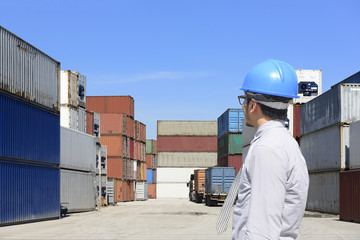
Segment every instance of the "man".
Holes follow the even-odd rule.
[[[269,239],[273,240],[284,239],[296,239],[305,208],[309,182],[307,166],[299,147],[297,143],[284,126],[284,121],[287,116],[287,110],[290,100],[297,97],[297,77],[293,68],[287,63],[276,60],[268,60],[257,65],[246,75],[241,89],[245,92],[245,96],[239,96],[239,100],[242,107],[247,125],[255,128],[256,132],[251,144],[241,172],[238,199],[234,208],[233,223],[233,240],[244,239]]]

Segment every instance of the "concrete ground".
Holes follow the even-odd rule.
[[[120,203],[116,206],[111,206],[98,211],[83,213],[71,214],[63,219],[17,225],[4,227],[0,227],[0,239],[47,239],[76,239],[85,240],[101,239],[142,240],[157,239],[161,240],[170,239],[198,239],[210,240],[213,239],[231,239],[231,224],[225,233],[219,236],[216,234],[215,226],[220,207],[207,207],[203,204],[192,203],[185,199],[161,199],[136,202]],[[336,216],[325,216],[309,213],[303,219],[298,239],[360,239],[360,225],[354,223],[340,222]]]

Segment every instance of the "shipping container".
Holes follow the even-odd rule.
[[[234,167],[235,169],[236,174],[238,173],[242,166],[242,155],[227,155],[218,159],[218,166],[221,167]]]
[[[115,191],[114,184],[115,180],[113,179],[109,179],[108,177],[107,182],[106,188],[107,198],[107,202],[110,206],[110,204],[114,204],[116,203],[114,197],[114,189]]]
[[[155,170],[151,169],[147,169],[146,172],[147,178],[147,182],[150,184],[156,183],[155,178],[155,174],[156,174]]]
[[[130,139],[128,136],[126,139],[126,157],[129,158],[130,158]]]
[[[128,170],[127,167],[128,169],[127,159],[123,157],[123,174],[122,179],[128,179],[128,173],[127,175]]]
[[[95,191],[96,201],[96,205],[98,204],[99,200],[99,192],[101,188],[101,198],[106,199],[107,199],[107,195],[106,191],[107,185],[107,178],[106,174],[105,176],[96,175],[94,178],[95,183],[95,187],[96,193]],[[101,178],[101,186],[99,185],[99,181]]]
[[[108,164],[107,172],[107,176],[110,178],[123,179],[123,158],[121,157],[108,157],[107,160],[108,161],[107,166]]]
[[[131,164],[133,168],[132,167],[131,180],[137,180],[137,161],[135,160],[131,160]]]
[[[200,169],[205,169],[203,168],[158,168],[159,169],[156,169],[157,180],[156,178],[157,183],[181,183],[185,185],[186,187],[186,184],[189,180],[191,174],[194,174],[194,171]],[[149,170],[147,173],[149,174]]]
[[[126,118],[127,118],[125,114],[101,114],[100,116],[101,122],[101,134],[114,134],[125,135],[127,134],[126,123]]]
[[[233,133],[241,133],[242,131],[242,122],[244,117],[243,110],[241,109],[227,109],[217,120],[218,132],[217,136],[220,137],[224,135],[224,134]]]
[[[309,186],[306,210],[338,215],[339,213],[339,171],[330,171],[332,172],[309,173]]]
[[[135,147],[134,144],[135,146],[134,141],[133,139],[128,140],[130,141],[130,157],[131,159],[135,159],[134,150]]]
[[[144,172],[146,172],[146,168],[145,167],[146,163],[142,162],[139,162],[139,171],[137,172],[141,173],[139,175],[140,181],[146,181],[145,174]]]
[[[246,121],[243,121],[242,126],[243,131],[242,132],[242,146],[244,147],[250,145],[251,142],[254,138],[255,132],[256,134],[255,128],[251,127],[246,125]]]
[[[156,199],[156,184],[148,184],[148,199]]]
[[[85,108],[86,108],[86,76],[79,73],[80,72],[75,72],[76,76],[77,74],[78,82],[78,102],[80,107]]]
[[[127,131],[126,129],[127,133],[127,137],[130,138],[134,139],[134,122],[133,118],[132,118],[128,116],[127,115],[126,121],[126,125]]]
[[[86,109],[86,133],[90,135],[92,135],[96,137],[100,137],[100,114],[94,112],[88,111]]]
[[[298,79],[298,93],[299,98],[294,98],[293,101],[295,103],[305,103],[315,98],[319,95],[322,94],[322,71],[320,70],[301,70],[295,69]],[[317,92],[309,92],[309,91],[305,94],[304,95],[304,91],[300,90],[302,86],[299,86],[301,82],[311,82],[316,84],[317,86]]]
[[[106,113],[121,113],[125,114],[134,118],[134,99],[130,96],[87,96],[86,101],[86,107],[88,110],[96,112],[101,114]]]
[[[334,126],[327,128],[302,136],[300,145],[301,147],[302,153],[306,161],[309,172],[318,171],[324,171],[339,170],[343,169],[348,168],[349,158],[349,125],[335,125]]]
[[[99,174],[99,166],[100,168],[100,171],[102,175],[107,175],[107,167],[108,163],[107,158],[107,147],[105,146],[100,146],[100,156],[98,158],[98,154],[99,154],[97,151],[96,165],[96,174]],[[96,146],[97,150],[99,150],[99,146],[98,145]],[[98,164],[100,163],[100,166]],[[122,166],[121,167],[122,169]],[[122,176],[121,177],[122,179]]]
[[[155,154],[155,143],[156,141],[151,139],[147,139],[146,142],[146,154]]]
[[[61,152],[60,167],[68,169],[86,171],[95,171],[96,167],[96,154],[97,156],[95,137],[84,133],[67,128],[61,126],[61,145],[60,143]]]
[[[350,134],[350,149],[349,151],[350,155],[349,168],[352,169],[359,169],[360,167],[360,121],[357,121],[350,124],[350,130],[349,128]]]
[[[54,167],[4,161],[0,161],[0,225],[47,219],[60,217],[60,175],[58,167]]]
[[[60,74],[60,104],[63,105],[67,106],[71,106],[75,108],[78,108],[79,102],[78,93],[79,95],[78,89],[79,91],[79,83],[77,75],[69,70],[62,70]]]
[[[107,146],[107,152],[109,158],[109,156],[122,157],[123,155],[123,136],[121,135],[103,136],[102,134],[101,139],[101,145],[103,145]]]
[[[215,152],[209,152],[211,153],[205,152],[159,152],[157,158],[158,156],[158,161],[157,166],[160,167],[204,167],[204,168],[208,167],[215,166],[217,162],[217,153]]]
[[[10,32],[4,28],[0,26],[0,89],[28,100],[35,103],[43,106],[57,113],[59,112],[59,105],[60,99],[59,95],[60,87],[60,63],[42,52],[36,48]]]
[[[79,107],[78,110],[78,131],[86,133],[86,109],[85,109],[81,107]]]
[[[196,169],[198,170],[194,170],[194,188],[197,193],[202,193],[204,192],[205,182],[205,169]]]
[[[158,151],[161,152],[217,152],[217,136],[158,136],[157,140],[158,144]]]
[[[136,182],[136,188],[135,192],[136,198],[134,199],[138,201],[141,200],[147,200],[148,198],[148,183],[146,182]]]
[[[135,139],[140,141],[140,122],[136,120],[134,120],[134,137]]]
[[[344,171],[340,172],[340,210],[339,208],[340,214],[340,220],[360,223],[360,170],[352,170],[350,171]]]
[[[299,104],[297,104],[293,106],[293,136],[298,142],[299,144],[300,134],[300,109],[301,105]]]
[[[140,144],[141,150],[140,160],[145,162],[146,148],[146,143],[141,142]]]
[[[114,202],[125,202],[127,197],[127,194],[124,192],[127,191],[126,186],[126,181],[115,179],[114,180]]]
[[[147,168],[150,169],[154,169],[156,168],[155,161],[156,155],[148,154],[146,154],[146,160]]]
[[[0,91],[0,157],[10,158],[49,163],[58,165],[60,162],[60,119],[59,115],[4,93]]]
[[[78,108],[76,108],[69,106],[60,106],[60,125],[64,127],[69,128],[76,130],[78,130],[78,121],[79,115]]]
[[[140,122],[140,138],[139,140],[144,143],[146,142],[146,125]]]
[[[242,154],[242,134],[238,134],[230,133],[231,134],[226,134],[219,138],[218,139],[218,158],[228,155]]]
[[[211,194],[226,194],[228,193],[236,175],[235,172],[235,168],[231,167],[210,167],[212,168],[207,168],[205,171],[205,192]]]
[[[334,86],[328,91],[307,103],[302,105],[300,111],[301,120],[300,123],[300,129],[301,135],[304,135],[338,123],[360,120],[360,84],[339,84]]]
[[[157,183],[156,186],[156,198],[187,198],[188,200],[189,196],[189,188],[186,183]]]
[[[67,206],[69,212],[75,212],[90,211],[95,209],[95,203],[96,199],[95,190],[95,177],[94,173],[89,173],[77,171],[61,169],[60,171],[61,189],[60,200],[61,204]]]
[[[217,136],[217,121],[158,121],[157,124],[157,136]]]
[[[141,160],[142,156],[141,150],[142,150],[141,142],[136,140],[135,141],[135,151],[134,149],[135,155],[135,159],[137,160]]]

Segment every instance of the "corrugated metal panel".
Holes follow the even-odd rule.
[[[122,114],[102,114],[100,115],[101,121],[101,134],[122,134],[126,135],[127,131],[126,130],[126,125],[124,128],[124,118],[126,118],[126,115]]]
[[[107,178],[106,174],[105,176],[96,175],[95,177],[94,175],[95,186],[95,190],[96,190],[95,194],[96,198],[96,206],[99,200],[99,191],[101,187],[101,197],[106,199],[107,198],[106,194]],[[101,179],[101,186],[99,186],[99,179]]]
[[[85,133],[86,131],[86,111],[85,109],[80,107],[78,110],[78,131],[83,132]]]
[[[160,199],[161,198],[188,198],[189,196],[189,189],[186,184],[187,183],[157,183],[156,186],[156,198]]]
[[[134,99],[130,96],[87,96],[86,101],[86,107],[88,110],[96,112],[101,114],[106,113],[121,113],[125,114],[134,118]]]
[[[94,135],[94,112],[86,111],[86,133],[90,135]]]
[[[158,168],[157,171],[157,182],[160,183],[181,183],[185,184],[189,181],[191,173],[192,174],[194,174],[194,171],[198,169],[205,169],[203,168]]]
[[[309,102],[301,106],[301,113],[300,130],[302,135],[342,122],[348,122],[360,120],[360,84],[338,84],[328,91]]]
[[[0,93],[0,156],[3,157],[13,158],[57,164],[60,164],[60,119],[58,115],[44,109],[20,100],[6,94]]]
[[[158,155],[158,167],[208,167],[215,166],[217,161],[217,153],[215,152],[209,152],[211,153],[205,152],[159,152]]]
[[[80,107],[86,108],[86,76],[79,73],[80,72],[75,72],[76,76],[77,74],[78,82],[78,102]]]
[[[61,127],[61,156],[60,167],[63,168],[86,171],[95,171],[96,167],[96,146],[95,137],[90,135],[69,129],[70,128]]]
[[[140,141],[144,142],[145,144],[146,140],[146,125],[140,122]]]
[[[69,212],[87,211],[95,209],[95,198],[96,200],[95,191],[95,177],[94,173],[88,173],[61,169],[60,172],[61,185],[61,189],[60,200],[63,205],[65,202]]]
[[[146,169],[147,174],[146,172],[147,179],[146,179],[149,184],[156,183],[155,178],[156,171],[152,169]]]
[[[339,214],[339,171],[332,171],[334,172],[310,173],[309,176],[309,180],[310,180],[309,184],[308,197],[307,201],[306,210],[326,213],[333,214]]]
[[[360,223],[360,170],[352,170],[350,171],[344,171],[340,172],[340,207],[339,212],[340,210],[340,220],[347,221],[356,222]]]
[[[107,146],[107,150],[108,156],[112,156],[119,157],[123,156],[123,136],[119,135],[121,136],[101,136],[101,145],[103,145]]]
[[[359,169],[360,167],[360,121],[353,122],[355,123],[350,124],[350,155],[349,168],[352,169]]]
[[[228,109],[217,119],[218,129],[218,137],[220,137],[225,134],[230,133],[238,133],[242,132],[242,123],[244,116],[242,109]]]
[[[102,175],[106,175],[107,173],[107,164],[108,166],[107,159],[107,147],[105,146],[101,146],[100,149],[100,157],[101,169],[101,173]],[[122,169],[122,166],[121,167]]]
[[[111,178],[123,179],[123,158],[121,157],[108,157],[107,161],[108,161],[107,165],[108,165],[107,171],[107,175],[110,179]]]
[[[69,70],[62,70],[60,76],[60,104],[62,105],[71,106],[77,108],[79,104],[78,95],[79,85],[78,76],[74,73]]]
[[[217,121],[158,121],[157,124],[157,135],[160,136],[217,136]]]
[[[136,198],[134,199],[139,200],[147,200],[148,198],[148,183],[146,182],[136,182],[136,192],[135,190]]]
[[[256,133],[255,128],[248,126],[247,126],[245,121],[243,121],[242,126],[243,130],[242,135],[242,146],[244,147],[250,145],[250,144],[254,137],[255,133]]]
[[[235,178],[235,168],[231,167],[212,167],[205,170],[205,191],[206,193],[215,194],[227,194]]]
[[[328,128],[303,136],[300,143],[301,149],[304,157],[306,161],[307,165],[309,171],[324,171],[346,169],[349,159],[349,126],[335,125],[335,126]]]
[[[127,137],[132,138],[134,138],[134,122],[133,118],[129,117],[128,115],[126,118],[126,123],[127,131],[126,129],[127,135],[126,133]]]
[[[59,111],[60,66],[60,63],[56,61],[37,49],[0,26],[0,89],[22,97],[42,105],[57,112]]]
[[[68,106],[61,106],[60,109],[60,125],[64,127],[69,128],[76,130],[78,130],[78,123],[79,113],[77,108],[75,108]]]
[[[155,169],[156,168],[155,163],[155,155],[150,154],[146,154],[146,160],[147,168],[151,169]]]
[[[155,143],[156,141],[151,139],[147,139],[146,142],[146,154],[155,154]]]
[[[158,136],[157,140],[158,142],[158,151],[161,152],[217,152],[217,136]]]
[[[198,170],[194,170],[194,188],[198,193],[203,192],[204,192],[205,178],[205,169],[196,169]]]
[[[130,158],[133,159],[134,159],[134,147],[135,149],[134,144],[134,140],[132,139],[130,139]]]
[[[297,104],[293,106],[293,137],[297,140],[299,139],[301,135],[300,134],[300,109],[301,105],[299,104]]]
[[[156,184],[148,184],[148,198],[151,199],[156,199]]]
[[[60,215],[60,176],[58,168],[27,164],[16,163],[1,161],[0,162],[0,225],[5,224],[59,217]]]
[[[108,179],[107,182],[106,188],[107,196],[107,203],[109,204],[113,204],[115,203],[114,194],[114,181],[116,180],[112,179]]]
[[[237,175],[242,166],[242,155],[227,155],[218,159],[218,166],[221,167],[234,167]]]
[[[218,158],[220,158],[223,156],[228,155],[241,154],[242,152],[242,134],[237,134],[232,133],[224,135],[222,137],[218,138]]]

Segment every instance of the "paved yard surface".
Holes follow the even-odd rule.
[[[157,239],[161,240],[166,239],[204,239],[208,240],[215,239],[231,239],[231,227],[222,235],[218,236],[215,229],[215,223],[221,207],[207,207],[203,204],[192,203],[185,199],[162,199],[160,200],[152,200],[141,202],[136,202],[120,203],[116,206],[111,206],[106,208],[102,208],[101,211],[73,214],[59,220],[48,221],[3,227],[0,228],[0,239],[52,239],[82,239],[86,240],[101,239],[109,239],[136,240]],[[299,239],[360,239],[360,224],[349,223],[338,221],[336,217],[328,216],[324,218],[318,214],[309,214],[302,222]]]

